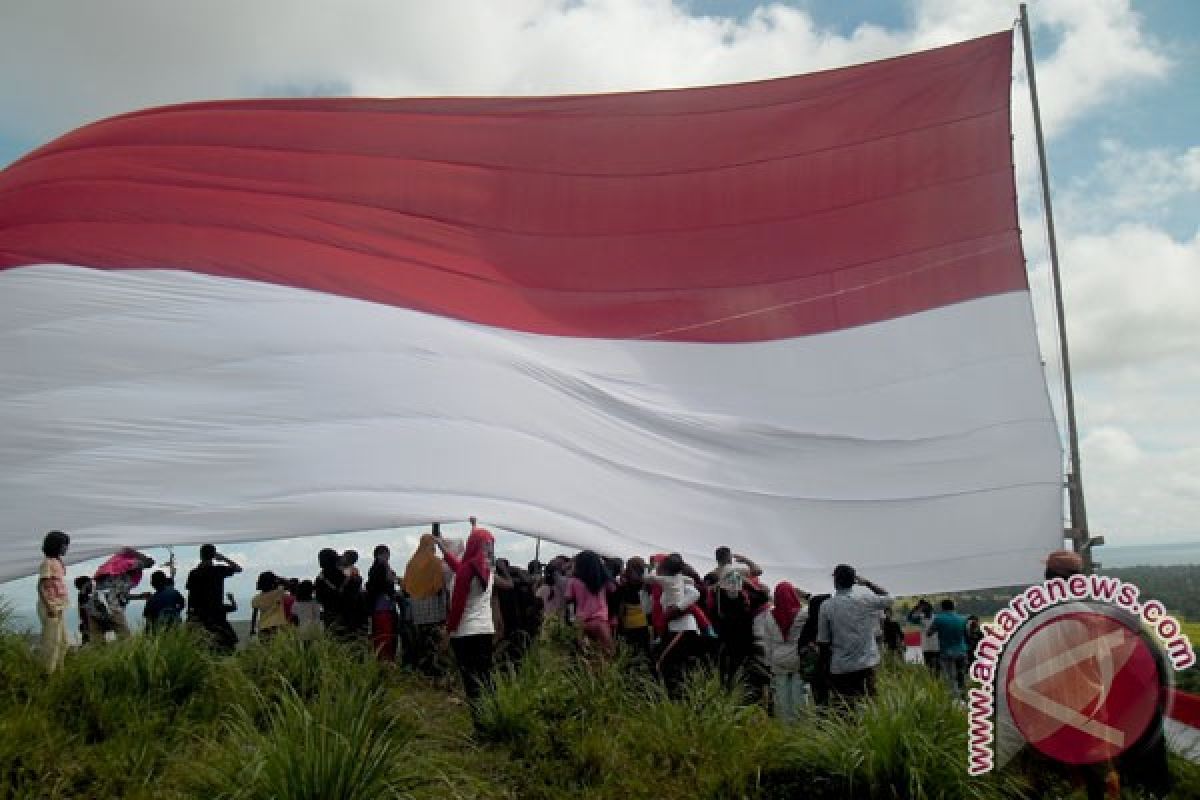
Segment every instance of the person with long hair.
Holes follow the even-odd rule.
[[[783,581],[775,586],[773,604],[769,612],[758,614],[754,623],[756,638],[762,645],[766,664],[770,671],[775,713],[782,720],[789,723],[796,720],[798,709],[804,704],[807,692],[805,683],[799,674],[800,661],[799,650],[800,635],[807,617],[802,596],[790,582]]]
[[[608,594],[615,589],[612,579],[601,557],[591,550],[584,550],[575,557],[573,575],[568,583],[565,599],[574,603],[575,623],[586,639],[595,642],[606,655],[612,654],[614,648],[608,603]]]
[[[45,557],[39,568],[37,587],[37,611],[41,627],[40,657],[48,674],[62,668],[69,644],[65,625],[65,613],[68,603],[65,566],[62,559],[66,555],[71,537],[60,531],[51,531],[45,535],[42,548]]]
[[[454,572],[454,585],[447,617],[447,628],[465,692],[471,704],[473,719],[476,713],[475,701],[490,684],[492,665],[492,642],[495,631],[491,601],[494,579],[492,564],[494,556],[494,538],[488,530],[473,526],[460,559],[446,548],[440,536],[437,541],[446,562]]]

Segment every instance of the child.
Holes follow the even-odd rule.
[[[77,604],[79,616],[79,628],[82,644],[87,645],[90,640],[90,629],[88,615],[88,609],[91,604],[91,596],[94,590],[93,582],[90,576],[82,575],[75,578],[74,585],[77,590]]]
[[[154,591],[146,601],[143,614],[148,632],[159,631],[175,626],[179,621],[186,604],[183,597],[175,588],[173,583],[163,571],[157,569],[151,576],[150,581]]]
[[[708,617],[698,604],[699,594],[694,588],[694,583],[699,577],[683,561],[679,554],[673,553],[656,562],[656,574],[646,574],[643,579],[648,583],[657,584],[662,587],[661,605],[668,620],[674,619],[685,614],[692,616],[700,630],[708,636],[715,637],[716,633]]]
[[[287,626],[288,622],[284,607],[284,598],[286,594],[286,588],[273,572],[262,572],[258,578],[256,587],[259,593],[252,599],[251,635],[258,634],[260,640],[266,640]]]
[[[39,568],[37,588],[37,610],[41,626],[41,641],[40,654],[47,672],[52,673],[63,666],[68,643],[64,617],[68,602],[65,567],[62,560],[67,552],[70,540],[68,535],[59,531],[52,531],[45,536],[42,548],[45,557]]]
[[[357,562],[359,558],[357,551],[353,550],[346,550],[342,555],[340,560],[343,573],[347,580],[356,578],[361,579],[361,574],[357,566]]]
[[[321,620],[321,605],[314,600],[314,583],[310,580],[303,580],[297,585],[294,604],[292,606],[292,614],[301,639],[310,640],[320,635],[322,625]]]
[[[604,562],[594,551],[584,550],[576,556],[573,575],[569,582],[565,599],[574,603],[576,624],[586,638],[596,643],[606,655],[610,655],[615,651],[609,619],[608,596],[615,588]]]

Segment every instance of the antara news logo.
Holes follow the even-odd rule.
[[[1001,721],[1045,755],[1069,764],[1090,764],[1117,757],[1151,733],[1152,722],[1160,725],[1165,682],[1169,680],[1167,662],[1176,672],[1195,665],[1196,655],[1180,623],[1156,600],[1141,601],[1139,588],[1112,576],[1076,575],[1066,578],[1054,578],[1025,589],[996,615],[994,623],[984,627],[969,674],[974,684],[968,693],[968,774],[981,776],[996,766],[997,721]]]

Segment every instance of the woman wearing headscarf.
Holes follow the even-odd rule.
[[[438,553],[439,526],[434,524],[433,533],[422,535],[417,548],[406,567],[402,584],[408,603],[409,619],[412,629],[408,634],[404,656],[405,663],[432,675],[436,674],[437,653],[441,645],[448,607],[448,579],[453,575]]]
[[[798,709],[805,703],[807,691],[804,680],[800,677],[799,640],[807,617],[802,597],[790,582],[782,581],[775,587],[773,607],[767,612],[759,613],[754,622],[756,638],[761,644],[766,664],[769,668],[776,715],[786,722],[795,721]]]
[[[493,620],[491,597],[494,579],[492,567],[494,538],[486,529],[475,527],[470,533],[461,559],[448,551],[440,538],[436,541],[446,562],[454,572],[454,585],[447,617],[447,631],[468,700],[474,701],[490,683],[490,675],[492,668],[492,645],[495,628]]]

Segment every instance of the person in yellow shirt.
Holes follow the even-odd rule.
[[[266,640],[288,626],[289,622],[285,607],[285,598],[287,594],[286,584],[270,571],[259,574],[256,586],[258,592],[252,600],[251,636],[256,634],[260,640]]]

